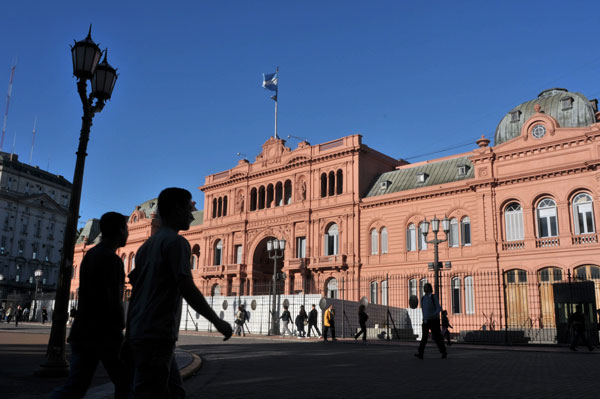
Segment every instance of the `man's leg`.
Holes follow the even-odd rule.
[[[168,399],[181,399],[185,398],[185,391],[183,387],[183,383],[176,361],[175,356],[173,356],[171,364],[169,377],[168,384]]]
[[[323,326],[323,335],[324,341],[327,341],[329,327],[327,326]]]
[[[131,347],[134,369],[132,392],[131,399],[162,399],[167,396],[169,387],[171,366],[173,362],[175,343],[170,341],[149,340],[147,341],[131,341]]]
[[[65,385],[54,390],[50,395],[50,399],[69,398],[83,398],[90,385],[98,363],[98,359],[94,349],[81,345],[75,345],[71,344],[71,359],[69,376]]]
[[[115,386],[115,391],[114,395],[115,399],[128,399],[132,383],[132,370],[119,358],[120,344],[112,346],[104,347],[98,349],[98,354],[103,365]]]
[[[425,347],[428,341],[429,329],[427,322],[423,322],[422,327],[422,336],[418,350],[418,353],[422,356],[424,353]]]
[[[336,340],[335,335],[335,325],[332,324],[330,328],[331,330],[332,340]]]
[[[445,355],[446,353],[446,346],[445,348],[443,337],[442,337],[440,328],[439,321],[435,320],[428,323],[430,324],[429,329],[431,330],[432,336],[432,337],[436,343],[441,354]]]

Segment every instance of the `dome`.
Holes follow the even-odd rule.
[[[517,137],[521,135],[521,130],[525,122],[535,114],[534,105],[539,104],[542,112],[552,117],[557,120],[560,127],[578,127],[587,126],[596,123],[596,112],[598,111],[597,100],[593,100],[589,101],[583,94],[566,90],[561,88],[555,88],[546,90],[539,94],[537,98],[523,103],[519,105],[506,114],[499,123],[495,133],[495,146]]]

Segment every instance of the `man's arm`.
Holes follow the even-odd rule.
[[[207,302],[202,294],[195,285],[191,277],[182,277],[178,283],[178,288],[182,295],[190,306],[214,325],[217,329],[220,332],[225,336],[224,341],[230,338],[232,334],[232,329],[230,324],[220,319]]]

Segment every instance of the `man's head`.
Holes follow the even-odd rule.
[[[100,218],[100,228],[102,235],[102,241],[109,241],[115,244],[117,248],[125,246],[128,237],[127,218],[126,216],[116,212],[107,212]]]
[[[158,197],[158,213],[163,224],[177,230],[188,230],[191,223],[194,219],[192,213],[194,206],[192,199],[191,193],[185,189],[172,187],[163,190]]]
[[[312,308],[315,309],[316,307],[316,305],[314,304],[312,304]]]
[[[429,283],[425,283],[423,289],[426,294],[429,294],[433,292],[433,289],[431,284]]]

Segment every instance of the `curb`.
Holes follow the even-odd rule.
[[[199,356],[194,353],[188,352],[192,357],[192,362],[183,368],[179,370],[181,376],[183,380],[185,380],[189,378],[195,374],[202,366],[202,360]]]

